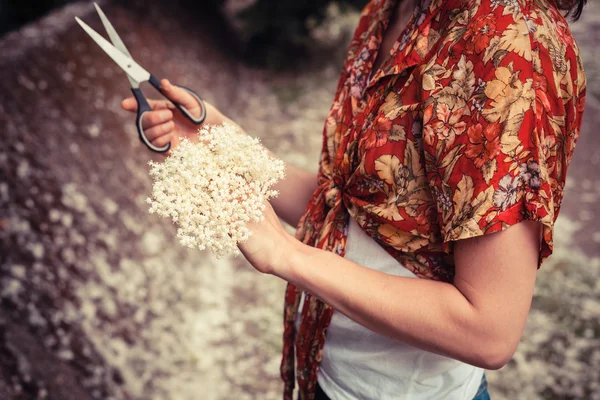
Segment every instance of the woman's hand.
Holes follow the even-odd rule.
[[[153,100],[149,99],[148,101],[153,110],[145,114],[142,121],[142,125],[147,138],[157,147],[162,147],[171,141],[171,150],[175,148],[180,142],[179,138],[183,137],[193,141],[197,141],[197,133],[201,125],[197,125],[188,120],[181,112],[179,112],[171,102],[167,100]],[[161,86],[167,98],[177,102],[190,111],[191,115],[200,115],[200,105],[197,100],[184,90],[170,83],[166,78],[161,81]],[[215,125],[221,125],[223,122],[234,123],[208,102],[204,101],[206,108],[206,119],[204,124]],[[134,97],[130,97],[123,100],[121,104],[124,109],[131,112],[137,112],[137,103]]]
[[[259,272],[273,274],[279,276],[285,275],[285,272],[289,265],[290,256],[295,249],[298,242],[296,239],[285,231],[270,203],[266,202],[266,206],[263,214],[264,218],[260,223],[250,222],[247,227],[253,232],[248,240],[237,245],[244,256]]]

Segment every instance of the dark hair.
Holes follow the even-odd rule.
[[[566,11],[566,15],[571,17],[574,21],[579,19],[582,13],[584,5],[587,3],[587,0],[557,0],[556,2],[559,9]]]

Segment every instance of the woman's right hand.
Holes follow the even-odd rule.
[[[148,101],[153,110],[145,114],[142,120],[142,126],[147,137],[154,146],[161,147],[171,142],[171,151],[180,144],[180,138],[187,138],[191,141],[197,141],[197,132],[202,125],[196,125],[188,119],[168,100],[149,100]],[[162,79],[161,84],[162,91],[168,99],[177,102],[190,111],[191,115],[199,115],[201,110],[197,100],[184,90],[170,83],[167,79]],[[224,122],[233,123],[212,105],[204,100],[206,111],[206,118],[203,124],[220,125]],[[121,104],[124,109],[133,113],[137,112],[137,103],[134,97],[130,97],[123,100]]]

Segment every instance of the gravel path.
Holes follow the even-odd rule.
[[[281,394],[278,376],[283,282],[258,274],[241,259],[216,260],[178,245],[170,222],[148,214],[145,199],[150,191],[147,162],[151,156],[138,141],[132,118],[120,109],[120,100],[128,94],[126,77],[72,20],[76,14],[98,31],[103,30],[91,4],[77,2],[0,40],[0,125],[4,142],[0,155],[0,399],[52,399],[63,400],[110,399],[178,400],[213,399],[276,399]],[[540,273],[534,307],[516,359],[500,371],[489,374],[495,399],[600,399],[599,258],[600,235],[595,224],[600,186],[596,172],[600,156],[600,142],[592,127],[600,123],[598,42],[600,5],[590,3],[583,21],[573,27],[582,45],[590,81],[586,121],[570,174],[571,184],[557,228],[557,251]],[[160,6],[147,10],[139,2],[130,3],[105,1],[100,3],[139,63],[157,75],[194,88],[287,161],[315,171],[321,143],[320,131],[331,101],[339,67],[339,48],[334,61],[324,58],[304,72],[274,74],[242,67],[230,50],[219,21],[207,13],[191,14]],[[356,21],[351,16],[318,30],[318,37],[337,38]]]

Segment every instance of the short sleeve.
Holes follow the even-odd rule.
[[[542,30],[544,20],[528,21],[522,10],[498,6],[496,2],[482,1],[454,12],[455,17],[441,37],[438,50],[426,67],[422,87],[427,99],[423,107],[423,142],[428,182],[436,204],[444,251],[451,253],[455,241],[500,231],[525,220],[539,221],[543,226],[543,239],[540,249],[539,264],[552,253],[553,245],[553,226],[559,210],[565,182],[567,163],[574,148],[561,139],[567,135],[578,135],[578,130],[567,133],[569,120],[575,117],[564,110],[574,102],[571,95],[564,93],[566,86],[556,82],[557,73],[546,49],[535,38],[531,30],[532,23],[539,23]],[[563,78],[570,79],[577,74],[568,72]]]

